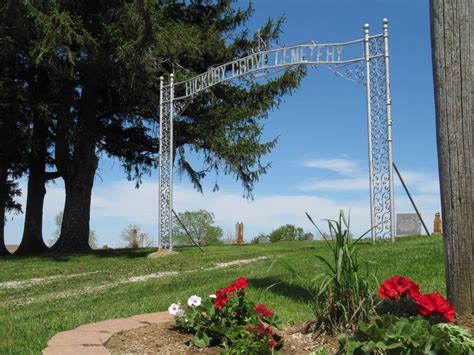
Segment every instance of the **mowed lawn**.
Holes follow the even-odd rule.
[[[314,255],[329,256],[330,250],[324,241],[308,241],[253,245],[230,245],[206,247],[204,253],[194,247],[177,248],[175,254],[152,260],[146,257],[154,249],[96,251],[86,255],[52,255],[45,257],[8,257],[0,259],[0,354],[38,354],[46,345],[48,340],[58,332],[74,328],[81,324],[151,312],[165,311],[172,302],[186,303],[188,296],[195,294],[205,297],[243,275],[251,282],[247,293],[253,301],[267,304],[287,323],[300,323],[313,318],[310,295],[301,286],[326,269]],[[379,281],[394,274],[404,275],[412,278],[420,284],[422,292],[445,291],[442,236],[398,238],[395,244],[385,242],[374,245],[365,242],[360,244],[360,257],[373,262],[370,266]],[[296,281],[284,265],[285,262],[291,264],[305,281]]]

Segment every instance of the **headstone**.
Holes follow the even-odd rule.
[[[258,238],[258,243],[261,244],[265,244],[270,243],[270,238],[267,236],[262,236]]]
[[[396,227],[396,235],[398,236],[421,235],[421,223],[419,218],[416,213],[406,213],[402,214],[397,214]]]
[[[236,244],[244,244],[243,231],[243,222],[239,221],[236,225]]]
[[[315,240],[314,239],[314,237],[313,233],[309,232],[305,234],[305,239],[311,241]]]
[[[440,212],[436,212],[438,213],[435,213],[434,226],[433,234],[441,234],[442,232],[442,226],[441,221]]]

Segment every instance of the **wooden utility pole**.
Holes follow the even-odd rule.
[[[432,51],[436,109],[437,141],[440,179],[447,294],[450,301],[460,314],[474,314],[474,140],[474,125],[473,121],[474,97],[474,81],[473,77],[474,53],[474,0],[430,0]]]

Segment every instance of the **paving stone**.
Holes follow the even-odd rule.
[[[142,327],[151,324],[173,321],[173,317],[167,312],[158,312],[156,313],[144,314],[122,319],[114,319],[101,321],[82,325],[72,330],[61,332],[53,336],[48,342],[48,347],[41,351],[43,355],[79,354],[83,355],[96,354],[110,354],[103,345],[116,333]]]

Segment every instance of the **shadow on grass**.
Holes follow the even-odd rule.
[[[131,249],[124,248],[120,249],[107,249],[91,250],[90,252],[72,253],[51,252],[41,253],[14,255],[16,254],[5,256],[5,259],[14,260],[41,259],[62,262],[68,262],[71,258],[76,257],[93,256],[91,257],[110,258],[145,258],[152,252],[156,251],[156,248],[149,248]]]
[[[99,257],[116,257],[137,258],[146,258],[150,254],[156,251],[156,248],[146,248],[132,249],[125,248],[121,249],[106,249],[94,250],[87,255]]]
[[[281,295],[299,302],[312,302],[313,298],[307,289],[298,285],[292,284],[273,276],[269,276],[271,277],[255,278],[248,279],[251,287],[258,289],[266,290],[275,294]]]

